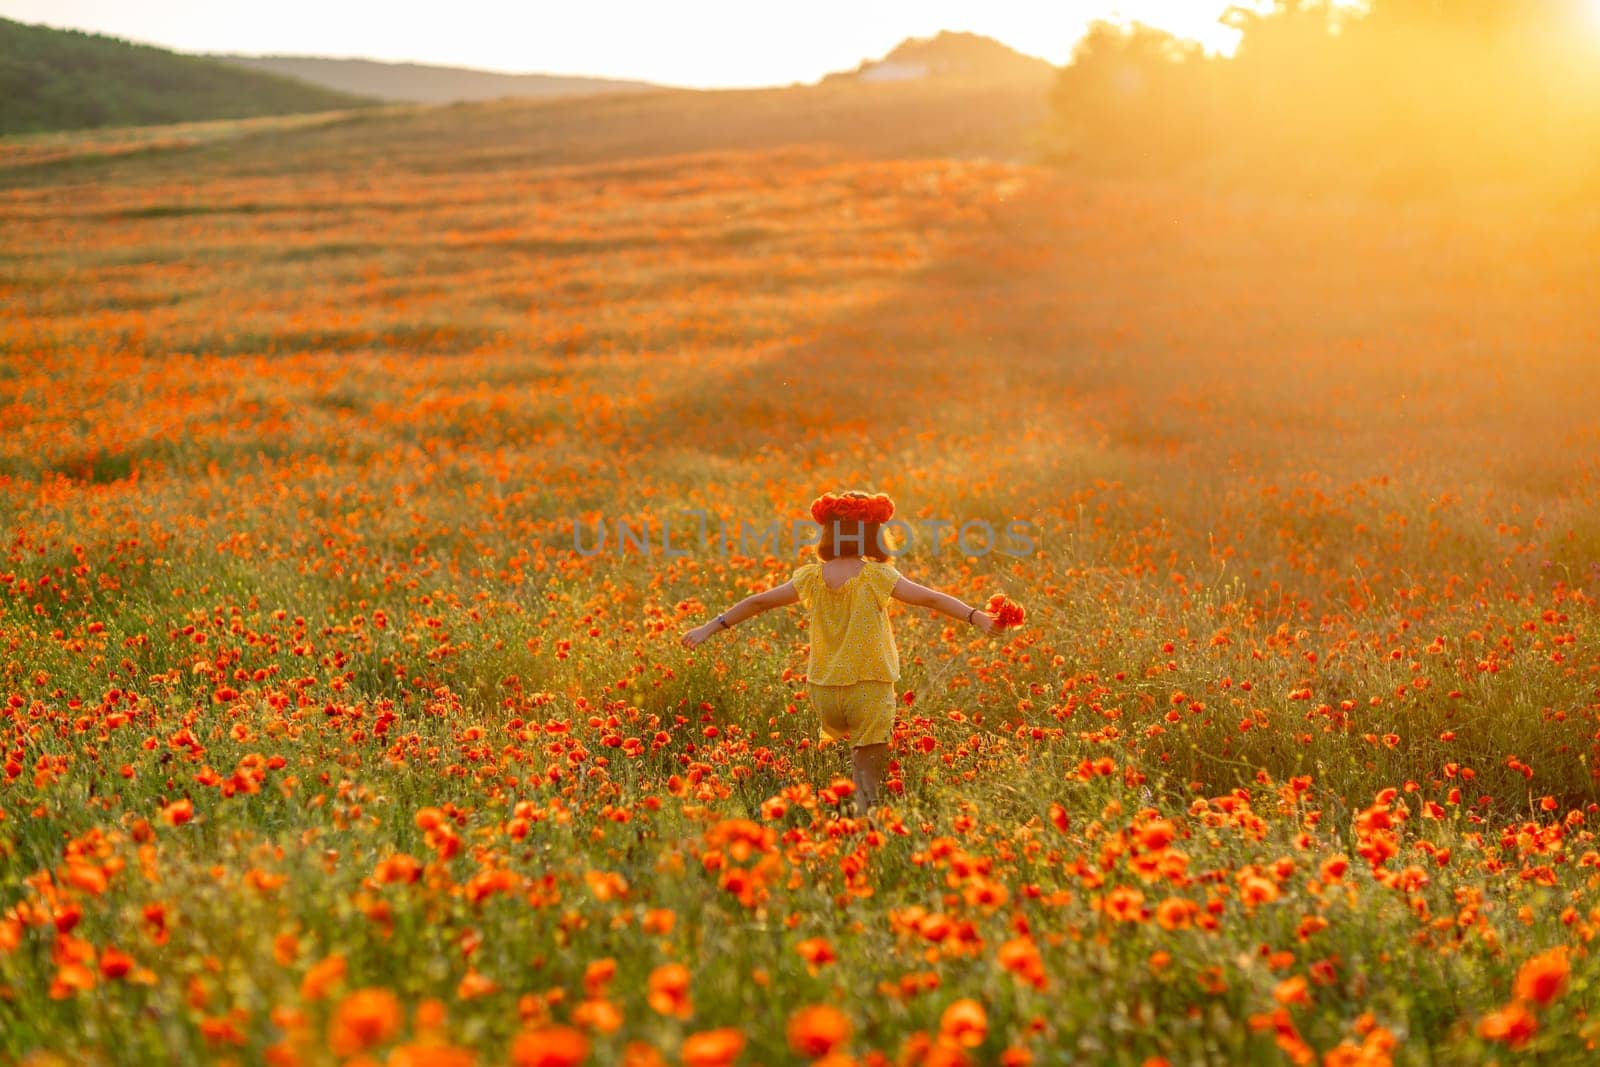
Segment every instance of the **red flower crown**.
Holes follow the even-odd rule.
[[[811,504],[810,513],[817,523],[827,525],[837,520],[882,524],[892,518],[895,508],[894,501],[885,494],[868,495],[863,493],[849,493],[843,494],[825,493]]]

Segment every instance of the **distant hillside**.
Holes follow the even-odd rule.
[[[518,97],[570,96],[658,88],[650,83],[602,78],[537,74],[511,74],[456,67],[300,56],[267,56],[217,55],[209,57],[231,64],[291,77],[325,88],[392,101],[439,103]]]
[[[679,90],[474,102],[448,106],[397,103],[358,111],[135,130],[68,133],[28,141],[0,141],[0,190],[90,180],[113,174],[159,187],[206,173],[280,177],[337,171],[359,157],[385,175],[437,173],[470,165],[486,173],[604,163],[649,167],[642,161],[712,152],[762,152],[781,148],[882,159],[975,158],[1022,161],[1034,156],[1036,132],[1050,116],[1048,83],[1015,79],[988,80],[940,79],[872,84],[847,79],[774,89],[701,91]]]
[[[882,59],[865,61],[854,70],[830,75],[823,80],[885,81],[946,80],[1023,81],[1049,81],[1058,70],[1046,60],[1022,54],[994,39],[971,33],[944,31],[930,38],[908,38]]]
[[[344,109],[374,102],[269,74],[104,36],[0,19],[0,134],[227,119]]]

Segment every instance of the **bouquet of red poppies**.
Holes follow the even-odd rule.
[[[1026,618],[1025,608],[1000,592],[990,598],[984,610],[997,618],[1000,626],[1005,629],[1020,627]]]

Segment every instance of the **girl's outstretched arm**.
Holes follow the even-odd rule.
[[[723,629],[729,629],[743,621],[770,609],[797,603],[799,596],[791,581],[748,597],[711,621],[684,633],[679,640],[687,648],[695,648],[713,634]]]
[[[927,607],[953,618],[968,622],[989,634],[998,632],[1001,628],[996,617],[966,604],[952,596],[901,577],[890,592],[894,598],[912,606]]]

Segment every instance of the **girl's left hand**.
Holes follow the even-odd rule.
[[[693,649],[705,641],[710,632],[706,626],[700,626],[685,632],[680,639],[680,644],[689,649]]]

